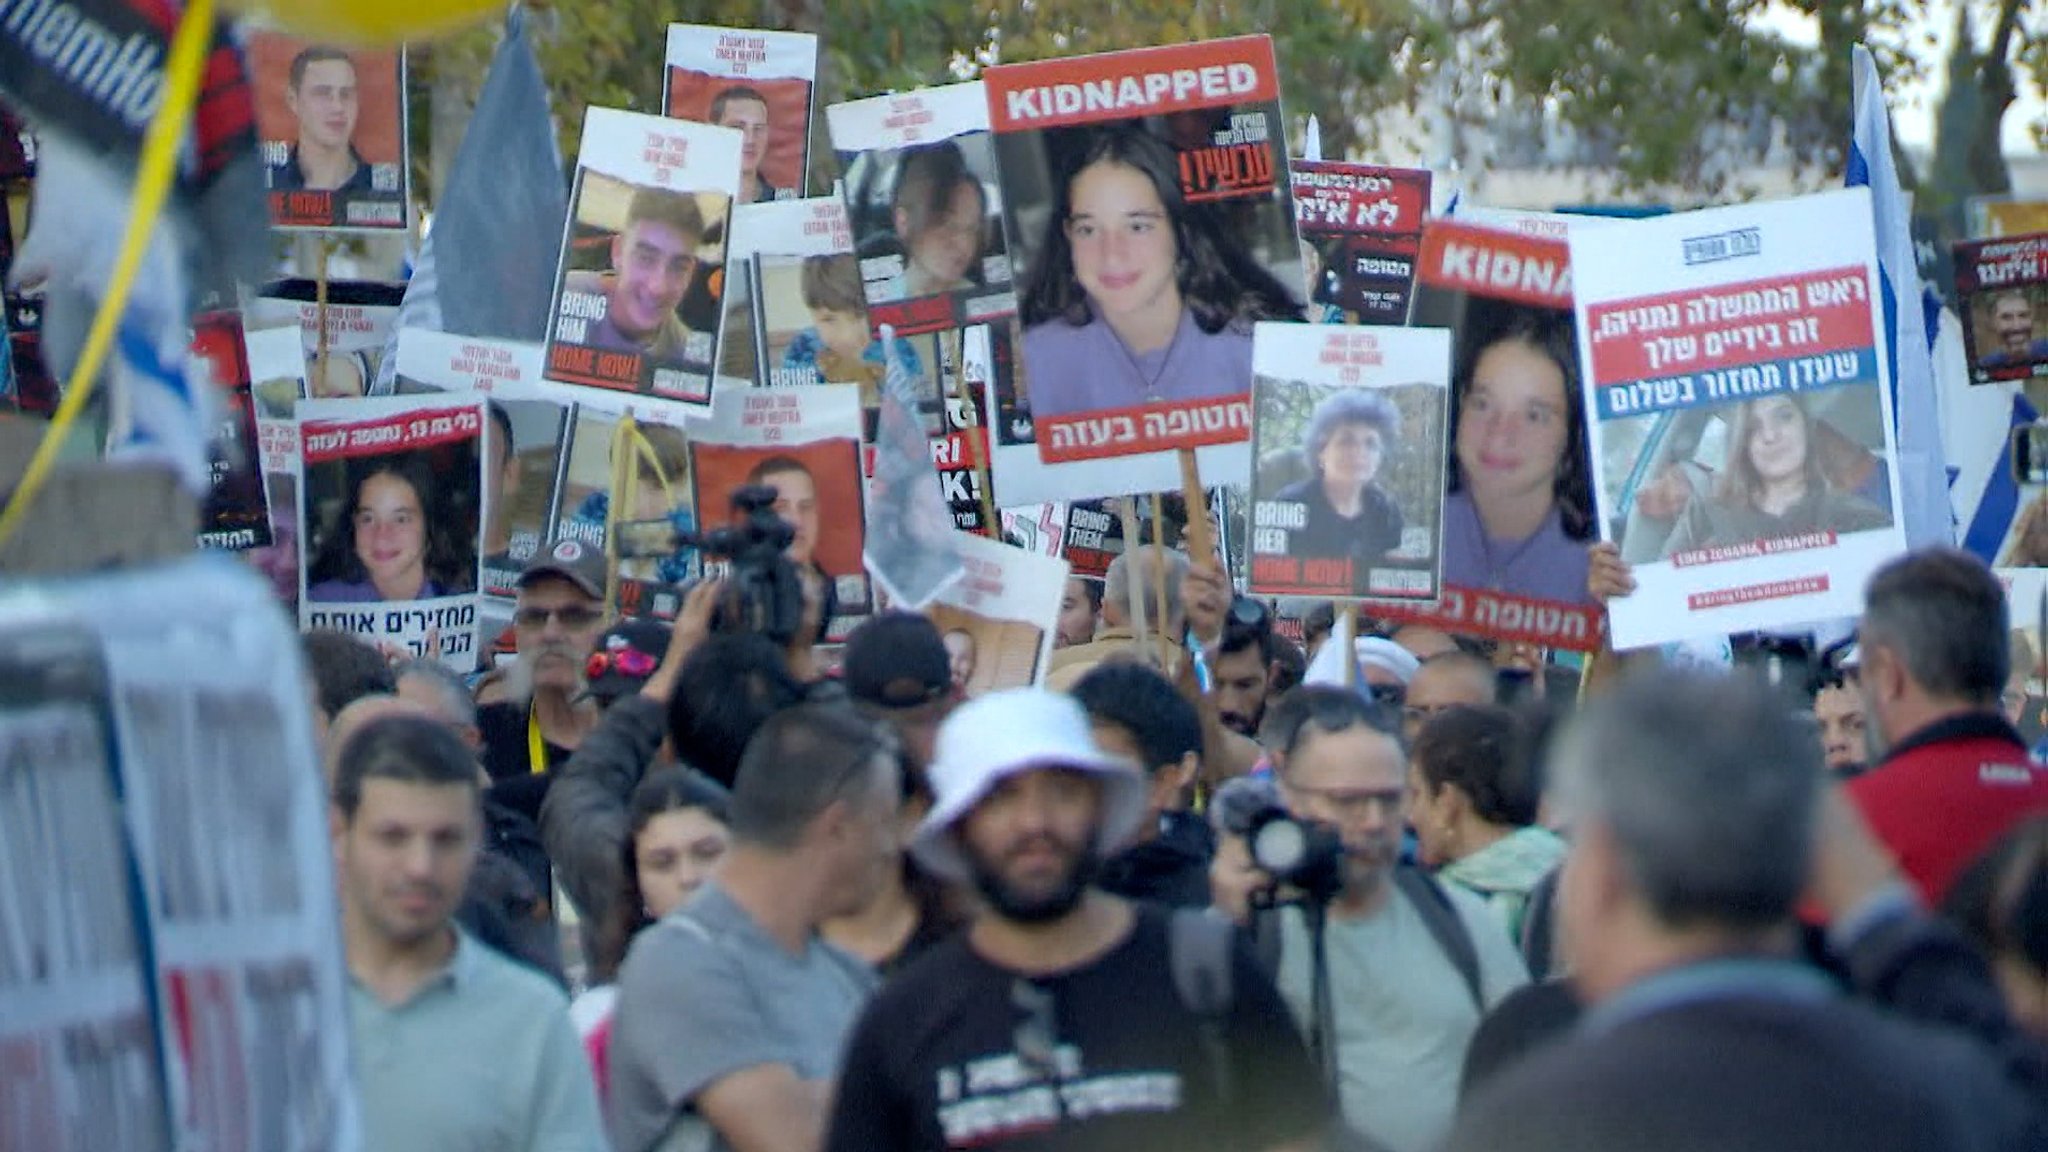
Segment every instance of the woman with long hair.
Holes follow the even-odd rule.
[[[1587,601],[1588,542],[1595,534],[1576,357],[1569,319],[1520,312],[1472,351],[1453,376],[1451,421],[1454,431],[1444,512],[1444,583],[1566,603]]]
[[[349,468],[349,500],[337,530],[329,533],[309,576],[308,599],[315,602],[370,602],[422,600],[459,593],[472,586],[474,555],[465,558],[462,546],[438,519],[433,476],[422,457],[409,455],[380,458]]]
[[[1746,400],[1737,405],[1729,434],[1727,458],[1710,497],[1691,499],[1665,544],[1664,556],[1710,547],[1738,545],[1814,532],[1844,533],[1882,527],[1890,521],[1885,511],[1858,496],[1833,490],[1826,479],[1817,442],[1816,424],[1803,398],[1788,394],[1773,394]]]
[[[900,291],[904,299],[972,289],[978,284],[986,221],[987,197],[979,179],[972,173],[957,142],[948,140],[904,150],[900,158],[890,214],[904,260]]]
[[[1119,125],[1092,136],[1062,179],[1033,280],[1018,303],[1032,412],[1039,417],[1245,394],[1251,386],[1252,326],[1259,320],[1301,320],[1299,297],[1257,262],[1235,236],[1182,196],[1174,153],[1164,142],[1140,128]]]

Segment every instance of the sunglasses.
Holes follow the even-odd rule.
[[[516,610],[513,618],[516,626],[524,628],[543,628],[551,618],[558,620],[565,628],[573,630],[587,627],[601,619],[602,613],[600,608],[584,605],[571,605],[551,608],[539,607],[523,607]]]
[[[614,651],[608,650],[593,652],[586,662],[585,675],[588,680],[595,680],[614,670],[627,677],[641,679],[651,676],[657,667],[656,658],[635,648],[625,648]]]

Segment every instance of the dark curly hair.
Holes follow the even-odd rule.
[[[432,469],[426,459],[416,452],[351,461],[346,472],[348,499],[334,531],[328,532],[310,573],[309,584],[332,579],[360,584],[370,578],[356,552],[355,514],[364,486],[375,477],[388,474],[407,484],[415,495],[422,515],[425,546],[423,560],[424,576],[448,594],[466,592],[473,586],[473,556],[465,555],[464,544],[445,522],[449,511],[441,506]]]
[[[1490,824],[1518,828],[1535,823],[1540,799],[1531,731],[1513,712],[1500,706],[1454,706],[1432,716],[1417,734],[1410,756],[1427,791],[1433,794],[1448,785],[1456,788],[1467,797],[1475,814]]]
[[[1591,540],[1595,526],[1575,335],[1570,315],[1554,316],[1517,308],[1483,338],[1468,345],[1467,353],[1456,367],[1451,394],[1450,424],[1454,450],[1448,454],[1447,493],[1459,492],[1464,486],[1454,445],[1465,398],[1480,358],[1493,347],[1507,343],[1521,343],[1547,356],[1562,372],[1566,409],[1562,417],[1568,433],[1553,490],[1565,536],[1576,541]]]

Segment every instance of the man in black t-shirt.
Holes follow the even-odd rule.
[[[1216,951],[1230,990],[1198,1012],[1179,992],[1173,949],[1189,946],[1200,921],[1170,922],[1175,913],[1127,902],[1090,886],[1098,863],[1128,840],[1146,811],[1146,781],[1135,764],[1101,751],[1079,704],[1064,696],[1028,689],[988,695],[959,709],[942,725],[931,775],[937,800],[912,845],[919,861],[938,876],[975,885],[986,905],[970,928],[900,971],[866,1009],[846,1048],[827,1152],[940,1148],[1207,1149],[1312,1148],[1326,1127],[1332,1108],[1284,1005],[1247,950],[1233,940]]]

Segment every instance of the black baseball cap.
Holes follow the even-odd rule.
[[[893,610],[874,617],[857,628],[847,641],[842,662],[842,677],[849,696],[855,701],[887,709],[907,709],[948,697],[952,689],[950,662],[940,632],[928,618],[914,613]]]
[[[549,550],[539,553],[522,570],[516,586],[523,589],[536,580],[545,577],[560,578],[573,584],[590,596],[600,600],[604,599],[607,574],[605,557],[602,550],[575,540],[564,539],[558,542]]]

